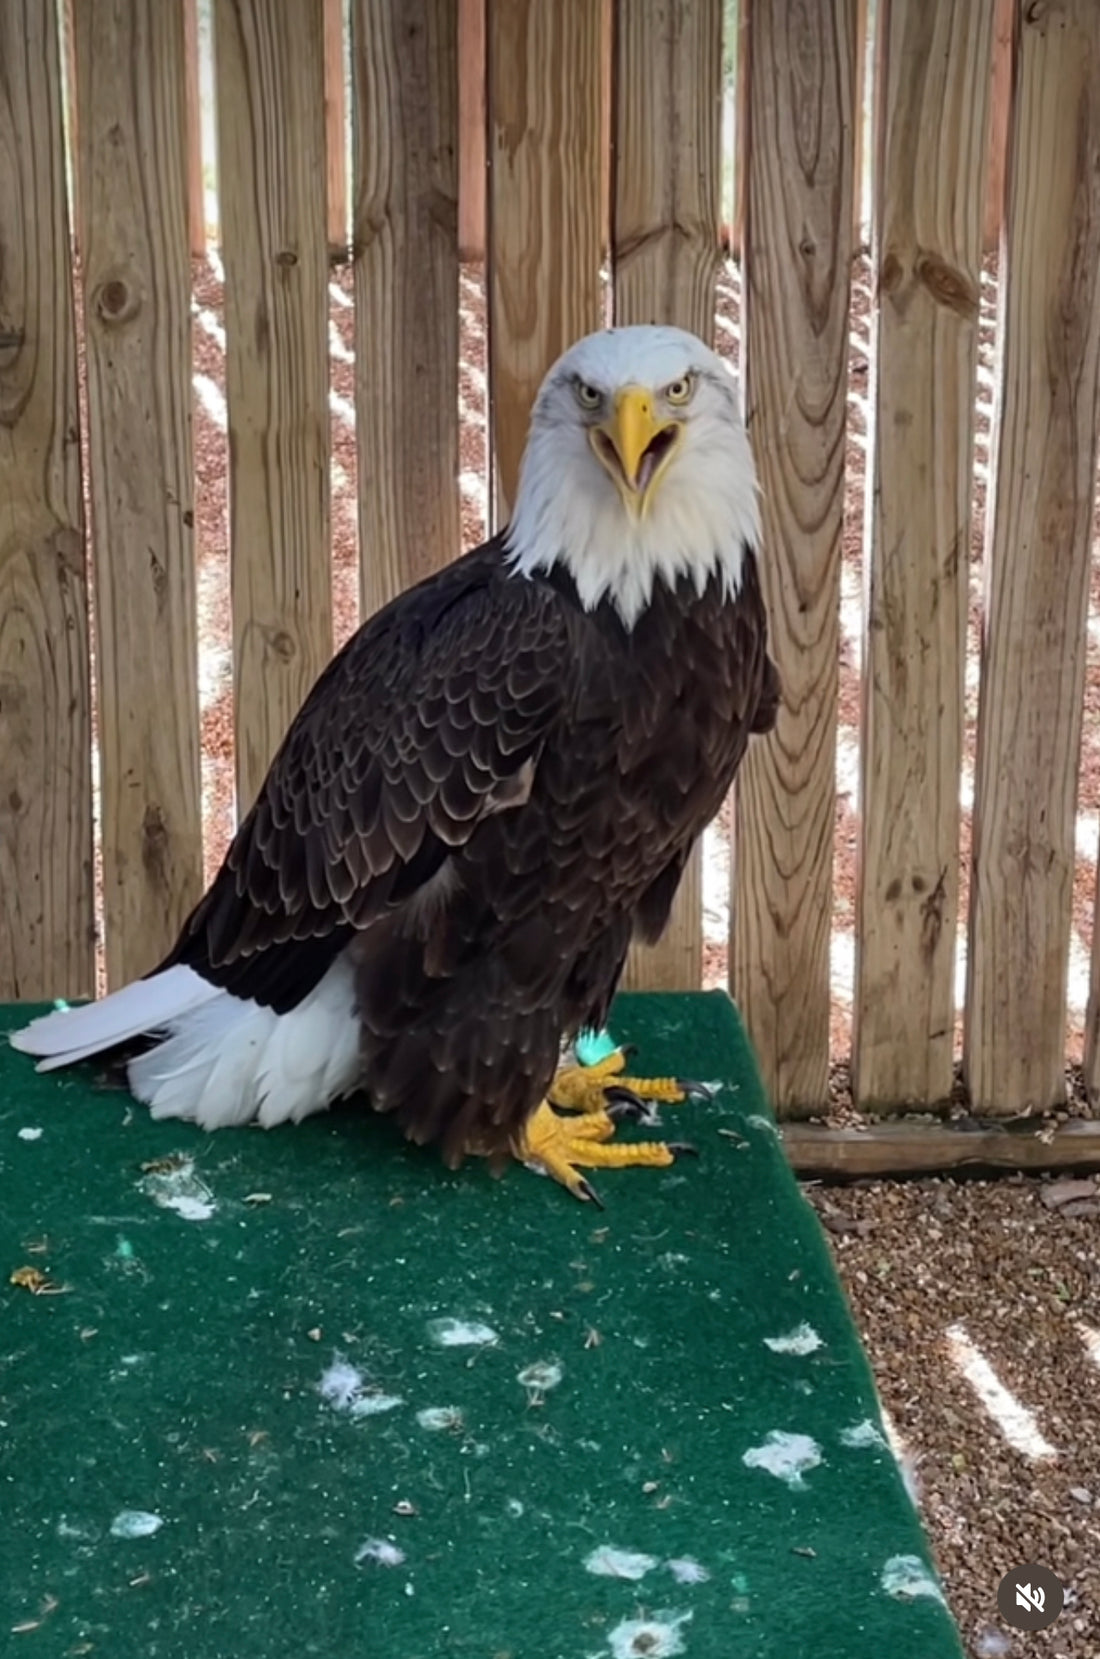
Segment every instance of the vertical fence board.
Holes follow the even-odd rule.
[[[857,247],[863,243],[864,220],[863,215],[864,199],[863,180],[867,159],[867,140],[870,134],[866,105],[868,92],[867,77],[868,35],[868,0],[856,0],[855,43],[855,82],[853,96],[854,155],[853,160],[853,239]],[[878,18],[877,27],[881,38],[883,12],[890,0],[878,0],[877,8]]]
[[[347,115],[344,0],[324,0],[324,84],[327,181],[327,221],[329,246],[334,252],[345,253],[348,238]]]
[[[91,745],[88,615],[78,427],[76,351],[65,168],[61,60],[56,11],[29,0],[12,0],[0,10],[0,189],[0,891],[0,1000],[89,995],[94,988]]]
[[[321,0],[215,0],[219,171],[226,316],[226,379],[230,450],[231,569],[238,804],[242,812],[250,806],[278,744],[332,650],[329,484],[328,323],[324,106],[324,38]]]
[[[614,50],[613,309],[616,323],[671,322],[714,341],[716,280],[721,257],[720,216],[721,162],[722,0],[618,0]]]
[[[190,247],[193,257],[203,257],[206,251],[206,229],[205,188],[203,172],[201,88],[198,28],[198,0],[180,0],[184,11],[184,30],[186,78],[188,204]]]
[[[1012,56],[1017,0],[995,0],[989,149],[987,167],[983,230],[983,250],[988,252],[997,250],[1003,220],[1007,153],[1008,115],[1012,84]]]
[[[953,1070],[959,814],[973,426],[993,0],[958,7],[953,0],[880,0],[873,258],[877,293],[873,439],[869,461],[870,531],[861,742],[861,841],[856,924],[856,976],[853,1065],[856,1097],[863,1105],[936,1102],[950,1094]]]
[[[87,362],[91,517],[93,535],[107,977],[111,985],[148,970],[171,943],[201,888],[202,862],[190,397],[190,279],[188,237],[183,8],[150,0],[83,0],[75,8],[80,204]]]
[[[486,0],[458,0],[459,106],[459,247],[462,260],[483,260],[486,252]]]
[[[1093,0],[1064,0],[1056,7],[1024,7],[1015,45],[999,340],[1003,380],[993,437],[992,511],[986,545],[987,602],[978,733],[964,1058],[967,1079],[977,1111],[1007,1113],[1056,1105],[1064,1091],[1064,1029],[1075,849],[1076,786],[1083,697],[1091,520],[1100,418],[1100,9]]]
[[[60,16],[63,91],[64,98],[65,140],[67,151],[65,164],[68,181],[70,238],[75,258],[80,258],[79,240],[80,206],[78,194],[79,175],[76,160],[78,145],[76,110],[75,24],[73,13],[74,0],[63,0]]]
[[[599,201],[600,221],[600,256],[602,267],[610,260],[612,231],[612,165],[614,114],[615,39],[617,0],[600,0],[600,80],[598,150],[600,165]]]
[[[720,261],[722,40],[722,0],[618,0],[614,39],[612,219],[613,312],[616,324],[648,322],[673,323],[713,342],[716,304],[715,284]],[[700,853],[697,848],[684,875],[666,934],[658,946],[632,950],[626,981],[634,989],[697,989],[702,973],[702,906]]]
[[[356,369],[362,615],[369,615],[403,588],[447,563],[460,549],[458,474],[458,48],[454,0],[354,0],[353,27],[356,144],[354,234],[357,348]]]
[[[536,0],[488,0],[489,71],[489,317],[490,439],[494,455],[493,522],[498,527],[507,521],[515,489],[531,404],[543,375],[563,349],[600,324],[600,135],[602,0],[558,0],[551,6]]]
[[[736,32],[735,87],[733,119],[734,127],[734,177],[733,222],[730,228],[730,254],[740,262],[744,249],[744,222],[748,191],[748,40],[751,0],[732,0]]]
[[[749,1025],[773,1100],[787,1114],[818,1111],[827,1099],[840,556],[843,507],[848,305],[852,248],[856,0],[779,0],[752,5],[748,35],[748,197],[745,224],[745,382],[748,425],[762,484],[764,531],[761,570],[783,695],[776,734],[752,748],[740,775],[737,797],[731,940],[732,983]]]

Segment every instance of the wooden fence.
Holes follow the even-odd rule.
[[[236,751],[239,794],[251,795],[280,736],[331,649],[328,297],[330,247],[351,225],[362,596],[368,609],[459,550],[458,363],[460,244],[486,257],[492,518],[507,517],[530,399],[549,361],[603,318],[606,253],[615,321],[666,320],[712,335],[717,273],[732,238],[743,270],[743,390],[764,493],[766,588],[785,696],[777,734],[754,750],[737,796],[730,975],[781,1112],[814,1113],[827,1102],[841,537],[866,0],[753,0],[732,24],[720,0],[350,0],[348,37],[338,0],[213,0],[221,258],[224,265]],[[970,891],[964,1070],[977,1109],[1004,1113],[1060,1099],[1092,511],[1100,406],[1100,8],[1091,0],[877,0],[871,96],[873,314],[853,1072],[856,1100],[872,1109],[943,1100],[952,1087],[971,457],[983,229],[1000,228],[997,387],[985,554],[987,576]],[[163,952],[201,888],[202,850],[191,395],[191,255],[204,236],[194,0],[72,0],[60,29],[53,0],[6,0],[0,11],[0,996],[87,995],[95,984],[97,860],[108,982],[142,972]],[[699,984],[701,883],[694,865],[665,944],[632,962],[634,984]],[[723,33],[737,54],[738,207],[732,227],[722,213]],[[1095,954],[1085,1074],[1100,1084],[1100,954]]]

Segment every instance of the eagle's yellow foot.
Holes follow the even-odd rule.
[[[626,1074],[627,1054],[623,1049],[617,1049],[592,1065],[570,1065],[559,1069],[550,1086],[548,1098],[552,1105],[562,1110],[586,1114],[607,1114],[614,1120],[624,1117],[653,1122],[653,1114],[649,1107],[656,1103],[678,1104],[694,1093],[707,1093],[701,1087],[675,1078],[640,1078]]]
[[[606,1109],[585,1104],[572,1107],[581,1116],[561,1117],[547,1101],[537,1107],[518,1138],[513,1152],[519,1161],[537,1167],[566,1187],[576,1198],[603,1206],[590,1182],[580,1172],[581,1168],[668,1167],[678,1154],[693,1153],[694,1149],[683,1144],[654,1141],[610,1144],[617,1124]]]

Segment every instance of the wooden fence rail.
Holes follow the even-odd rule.
[[[856,1090],[863,1101],[942,1100],[952,1089],[956,930],[959,878],[959,790],[964,738],[964,676],[982,232],[993,0],[960,7],[951,0],[892,0],[880,19],[880,87],[876,106],[875,259],[880,291],[876,320],[877,404],[870,468],[871,502],[866,662],[862,711],[861,846],[853,1058]]]
[[[872,306],[869,370],[853,1070],[856,1099],[871,1110],[941,1101],[954,1085],[956,940],[961,912],[969,934],[962,1053],[974,1100],[989,1113],[1050,1105],[1061,1097],[1100,380],[1100,12],[1090,0],[604,0],[88,0],[61,8],[11,0],[0,16],[0,310],[0,997],[85,996],[95,985],[96,927],[109,985],[150,967],[200,890],[203,854],[192,396],[192,294],[216,246],[224,277],[232,670],[238,800],[246,805],[288,720],[333,647],[329,291],[335,263],[351,259],[355,328],[354,404],[362,608],[370,609],[460,551],[460,291],[463,260],[482,268],[486,299],[489,522],[506,521],[533,393],[553,357],[600,321],[671,320],[713,337],[718,283],[732,244],[741,269],[740,372],[764,496],[764,577],[784,695],[777,733],[754,749],[736,795],[729,972],[781,1112],[818,1113],[829,1101],[838,697],[853,295],[865,165],[870,167]],[[983,259],[999,243],[995,418],[985,512],[985,579],[972,856],[961,861],[976,389]],[[701,870],[693,863],[662,946],[632,956],[632,985],[698,985],[703,961]],[[1100,934],[1097,930],[1085,1066],[1100,1089]]]

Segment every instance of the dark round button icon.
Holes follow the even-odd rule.
[[[1039,1631],[1051,1625],[1062,1611],[1064,1599],[1063,1585],[1050,1568],[1034,1563],[1027,1563],[1012,1570],[1002,1579],[997,1592],[998,1607],[1004,1621],[1014,1628],[1024,1631]]]

